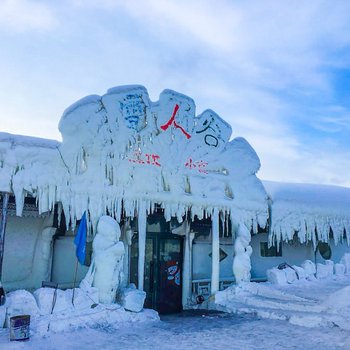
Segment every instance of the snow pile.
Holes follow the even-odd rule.
[[[310,280],[313,280],[315,276],[316,272],[316,265],[310,260],[306,260],[301,264],[301,268],[305,271],[306,278]]]
[[[120,305],[121,305],[127,310],[135,312],[139,312],[142,310],[146,296],[146,292],[136,289],[136,286],[133,284],[129,284],[128,288],[124,288],[119,291],[117,296],[117,300]]]
[[[316,265],[316,278],[321,279],[325,278],[332,277],[334,273],[334,262],[330,260],[326,260],[324,264],[318,263]]]
[[[265,181],[263,183],[271,199],[271,208],[272,216],[269,243],[278,245],[282,241],[287,241],[292,240],[296,232],[301,244],[311,240],[316,247],[317,241],[328,242],[330,237],[330,228],[332,231],[334,240],[336,244],[346,239],[348,246],[350,243],[350,188],[322,185],[280,183]]]
[[[299,274],[296,270],[294,266],[292,267],[288,267],[281,269],[275,267],[271,269],[267,270],[267,278],[270,283],[276,284],[283,285],[287,283],[294,283],[298,278]]]
[[[23,315],[31,315],[31,318],[35,318],[34,319],[40,315],[40,311],[34,297],[30,292],[23,290],[18,290],[8,294],[7,297],[5,307],[6,305],[6,325],[9,326],[9,319],[14,316]]]
[[[335,265],[334,263],[334,274],[337,276],[341,276],[345,274],[346,268],[344,264],[340,263],[336,263]]]
[[[337,311],[348,312],[350,316],[350,286],[347,286],[331,294],[323,303],[323,305],[327,306],[328,308],[333,309]]]
[[[326,260],[324,264],[318,263],[315,265],[311,260],[307,260],[302,263],[301,266],[295,266],[297,265],[290,266],[286,264],[282,264],[277,267],[267,270],[267,277],[269,282],[273,284],[280,285],[290,284],[295,282],[304,280],[313,281],[316,279],[321,279],[334,278],[337,276],[344,276],[346,271],[346,266],[343,262],[348,262],[350,254],[346,253],[342,258],[340,262],[335,264],[332,260]]]
[[[350,275],[350,253],[346,253],[348,254],[344,254],[344,255],[340,261],[340,264],[343,264],[345,267],[345,273]]]
[[[332,327],[337,326],[346,330],[350,330],[350,303],[349,299],[350,285],[350,281],[349,277],[344,275],[338,279],[328,280],[323,279],[311,281],[301,280],[296,284],[274,285],[268,282],[264,283],[243,283],[238,286],[234,285],[223,291],[216,293],[215,298],[215,302],[208,307],[232,313],[251,313],[263,318],[271,319],[286,320],[293,324],[306,327]]]
[[[63,139],[62,143],[26,138],[4,134],[0,134],[0,191],[12,191],[16,195],[17,214],[21,216],[24,196],[28,193],[38,198],[40,213],[52,209],[55,202],[61,202],[68,222],[75,223],[87,209],[94,228],[100,216],[108,212],[119,221],[123,211],[126,216],[135,216],[142,202],[147,213],[152,212],[158,203],[164,208],[166,220],[176,216],[180,222],[188,212],[201,218],[212,213],[214,206],[225,215],[231,214],[237,222],[241,221],[256,232],[258,225],[265,227],[267,216],[267,199],[263,185],[255,175],[260,167],[260,161],[252,147],[242,137],[230,141],[231,127],[213,111],[207,110],[196,117],[194,100],[171,90],[162,91],[158,102],[151,102],[146,89],[141,86],[125,86],[111,89],[103,96],[89,96],[75,103],[65,111],[59,124]]]
[[[69,313],[75,310],[79,310],[88,309],[93,305],[98,303],[98,290],[93,288],[88,291],[83,290],[79,288],[75,288],[74,293],[74,299],[73,296],[73,290],[71,289],[64,290],[49,288],[40,288],[33,293],[38,306],[40,311],[40,315],[47,315],[51,313],[55,314],[60,313]]]
[[[140,312],[128,312],[124,308],[117,304],[104,305],[95,303],[98,299],[98,291],[96,290],[89,294],[80,289],[75,289],[74,301],[73,298],[73,290],[56,290],[52,288],[40,288],[34,292],[34,295],[24,290],[18,290],[7,295],[7,300],[5,306],[0,307],[0,316],[4,318],[6,312],[6,323],[9,327],[9,320],[11,316],[26,315],[31,315],[31,331],[35,333],[45,334],[48,330],[58,332],[85,327],[114,326],[119,323],[152,321],[159,319],[157,312],[153,310],[143,310],[139,309]]]

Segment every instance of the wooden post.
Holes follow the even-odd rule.
[[[3,263],[4,247],[4,243],[6,227],[7,219],[7,213],[9,198],[9,193],[5,192],[4,194],[3,192],[2,211],[2,215],[0,221],[0,283],[2,279],[2,267]]]

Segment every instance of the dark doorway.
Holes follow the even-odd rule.
[[[144,291],[146,292],[145,307],[154,309],[163,314],[180,312],[182,309],[182,263],[183,259],[182,252],[182,238],[171,233],[170,234],[169,223],[165,223],[164,217],[158,216],[150,219],[152,223],[147,225],[146,247],[145,258]],[[131,248],[130,275],[130,282],[137,284],[138,276],[137,268],[138,264],[138,237],[134,236]]]

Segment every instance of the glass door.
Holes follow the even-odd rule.
[[[169,313],[180,312],[182,308],[182,256],[181,251],[182,241],[177,238],[161,238],[158,240],[159,254],[158,264],[159,268],[158,274],[159,284],[159,295],[157,299],[157,310],[161,313]]]
[[[144,285],[144,290],[146,293],[145,307],[154,309],[161,313],[174,313],[182,310],[182,241],[181,237],[166,233],[147,233],[146,242],[145,264]],[[134,237],[131,248],[130,275],[130,282],[137,284],[138,248],[137,237]]]

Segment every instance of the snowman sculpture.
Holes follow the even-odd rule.
[[[98,289],[99,302],[105,304],[110,304],[115,302],[116,295],[119,285],[123,278],[123,259],[125,252],[124,245],[120,240],[121,231],[118,222],[111,217],[107,216],[102,216],[99,220],[97,227],[97,232],[93,242],[93,252],[91,265],[87,274],[79,286],[83,289],[86,289],[91,286]]]

